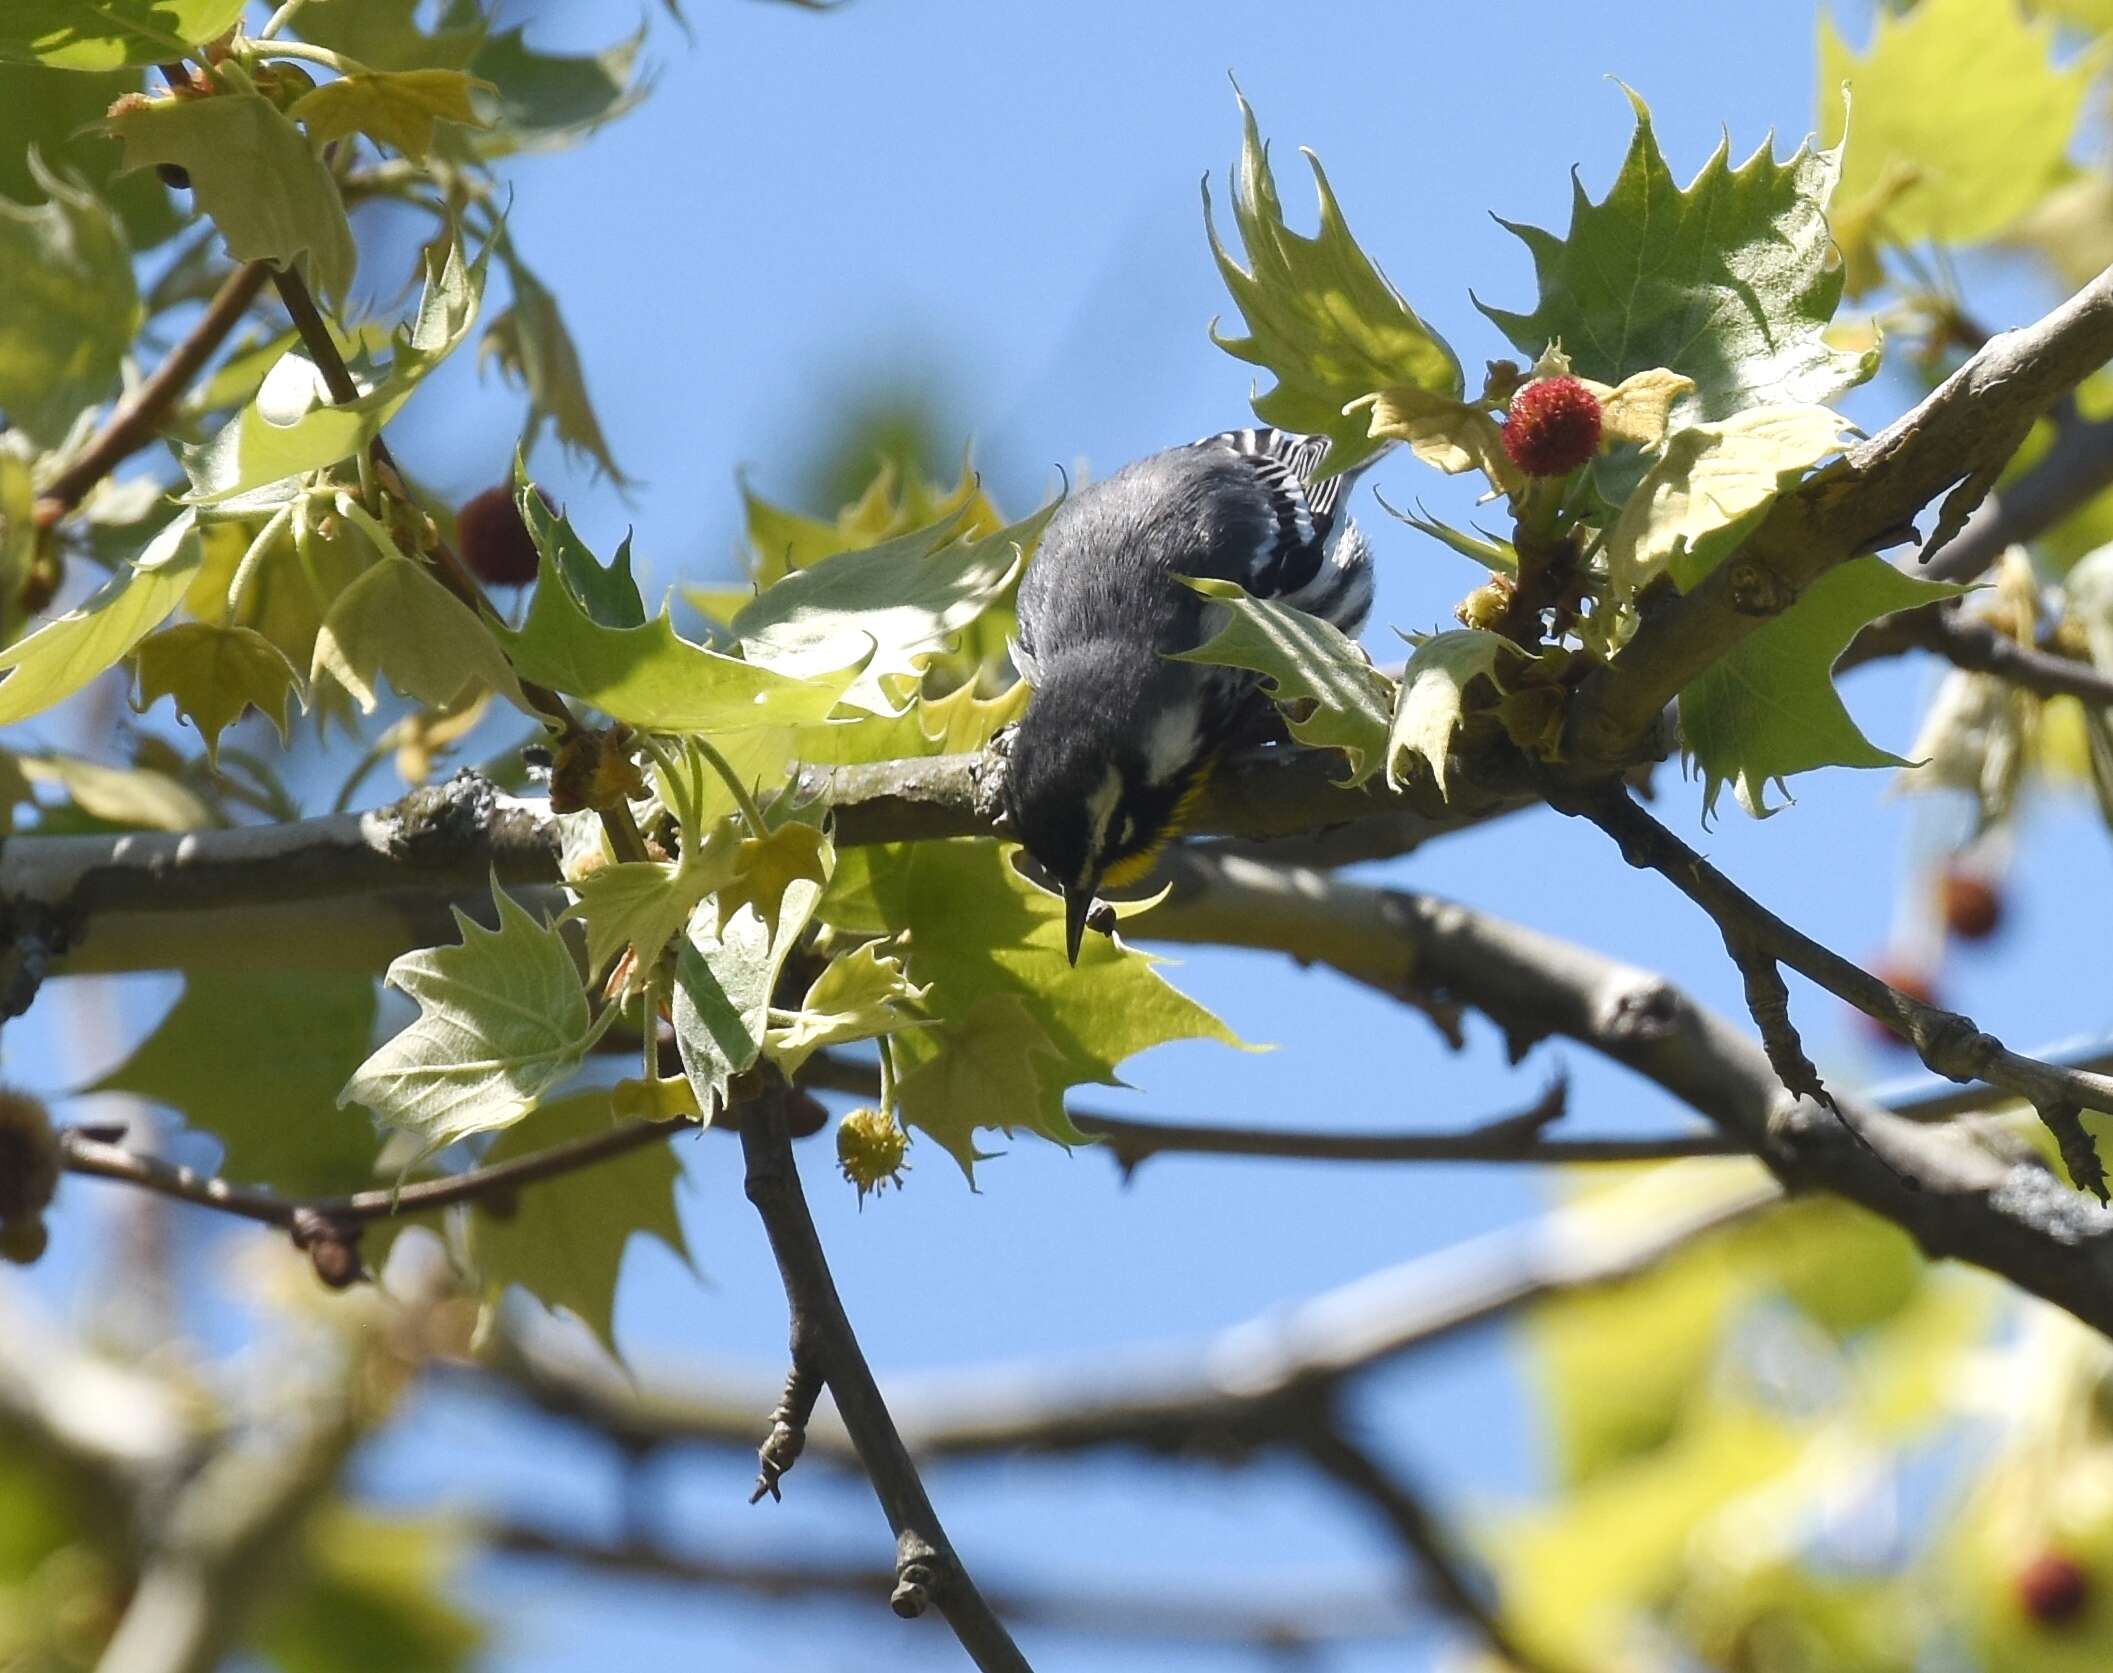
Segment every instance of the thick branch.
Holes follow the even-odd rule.
[[[1948,489],[1963,488],[1965,503],[1948,502],[1939,524],[1970,511],[2040,413],[2113,356],[2113,270],[2108,270],[2034,325],[1998,335],[1912,411],[1777,502],[1755,533],[1690,592],[1649,617],[1613,661],[1581,685],[1567,726],[1567,758],[1585,776],[1626,765],[1678,692],[1762,623],[1790,606],[1805,588],[1843,560],[1899,539],[1926,505]]]
[[[892,1606],[905,1617],[921,1614],[929,1602],[936,1605],[983,1673],[1028,1673],[1028,1664],[953,1550],[857,1341],[833,1281],[801,1187],[784,1117],[782,1085],[771,1085],[751,1105],[741,1130],[748,1196],[762,1219],[784,1282],[791,1319],[791,1350],[795,1379],[815,1372],[827,1384],[852,1444],[897,1537],[897,1566]]]

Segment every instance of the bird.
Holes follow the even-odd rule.
[[[1263,701],[1253,672],[1168,659],[1205,643],[1225,612],[1179,578],[1206,577],[1236,582],[1253,596],[1305,609],[1354,637],[1365,621],[1372,599],[1371,550],[1347,512],[1346,496],[1357,471],[1318,477],[1329,438],[1261,427],[1227,431],[1149,455],[1066,497],[1049,518],[1019,589],[1013,659],[1031,692],[1010,742],[1003,797],[1008,828],[1064,896],[1067,958],[1075,965],[1099,889],[1138,880],[1183,826],[1221,753]]]

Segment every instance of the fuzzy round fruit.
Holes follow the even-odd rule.
[[[1943,918],[1948,932],[1957,939],[1976,942],[1991,938],[2001,926],[2004,905],[2001,891],[1988,878],[1954,867],[1946,870],[1940,881],[1940,899]]]
[[[845,1177],[857,1187],[861,1200],[868,1191],[877,1191],[890,1182],[900,1188],[902,1171],[906,1168],[907,1135],[890,1116],[878,1109],[863,1106],[846,1113],[839,1126],[837,1136],[838,1159]]]
[[[1529,477],[1564,476],[1589,461],[1598,449],[1602,432],[1602,410],[1598,398],[1576,377],[1541,378],[1522,387],[1512,397],[1502,433],[1505,449],[1514,464]]]
[[[12,1264],[25,1266],[33,1264],[42,1257],[48,1245],[48,1231],[45,1221],[38,1215],[6,1221],[0,1228],[0,1259]]]
[[[520,513],[511,486],[502,484],[486,489],[465,502],[458,513],[458,545],[465,564],[484,584],[497,587],[522,587],[534,581],[538,571],[538,551]]]
[[[2043,1551],[2016,1574],[2013,1581],[2018,1601],[2027,1616],[2043,1627],[2056,1628],[2070,1625],[2080,1617],[2090,1602],[2091,1585],[2089,1573],[2072,1557],[2058,1551]]]
[[[55,1194],[61,1170],[58,1140],[44,1103],[24,1093],[0,1088],[0,1226],[36,1220]]]

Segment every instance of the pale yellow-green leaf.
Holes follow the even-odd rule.
[[[473,126],[486,125],[470,101],[473,88],[478,85],[465,71],[431,68],[347,74],[322,84],[302,96],[286,114],[305,123],[314,142],[323,143],[358,132],[417,161],[423,161],[432,145],[436,121],[447,121]]]
[[[102,71],[184,58],[190,48],[214,39],[241,18],[245,0],[10,0],[0,11],[0,60],[37,63],[74,71]]]
[[[9,422],[46,447],[57,446],[79,415],[115,389],[120,368],[142,314],[124,230],[109,205],[78,182],[46,170],[34,147],[27,156],[31,179],[46,201],[30,208],[0,197],[0,341],[0,406]]]
[[[1418,513],[1395,513],[1399,520],[1495,573],[1515,574],[1518,568],[1516,551],[1508,541],[1499,540],[1477,531],[1474,536],[1421,513],[1421,507]]]
[[[1657,445],[1666,436],[1673,408],[1696,392],[1693,380],[1660,367],[1635,373],[1613,387],[1582,379],[1601,402],[1602,448],[1623,442],[1647,447]]]
[[[1841,446],[1846,422],[1825,406],[1750,407],[1718,423],[1689,426],[1671,433],[1623,507],[1604,545],[1609,576],[1617,595],[1628,597],[1669,567],[1682,588],[1694,585],[1784,489]]]
[[[418,1138],[428,1153],[468,1136],[509,1126],[537,1105],[543,1095],[575,1072],[596,1035],[578,970],[560,931],[535,919],[503,891],[496,891],[498,928],[486,929],[456,909],[461,943],[408,953],[392,961],[385,979],[419,1004],[419,1017],[368,1057],[338,1094],[339,1107],[356,1102],[373,1110],[384,1122]]]
[[[316,636],[310,681],[332,680],[366,712],[376,707],[378,680],[384,675],[400,694],[430,706],[447,707],[474,686],[492,690],[527,710],[529,706],[491,629],[420,564],[394,555],[371,567],[337,597]]]
[[[1384,752],[1389,785],[1398,787],[1404,780],[1403,757],[1423,761],[1442,796],[1447,793],[1447,758],[1453,736],[1464,716],[1467,686],[1480,677],[1497,683],[1502,663],[1525,655],[1517,644],[1496,634],[1469,628],[1437,633],[1418,644],[1403,674]]]
[[[1385,756],[1390,695],[1387,682],[1373,667],[1363,648],[1327,621],[1274,600],[1257,599],[1233,581],[1183,578],[1224,612],[1223,624],[1206,643],[1174,659],[1253,670],[1264,675],[1264,689],[1277,703],[1298,706],[1286,714],[1292,736],[1309,745],[1341,749],[1349,767],[1343,783],[1361,783],[1380,771]]]
[[[300,678],[285,654],[268,639],[250,628],[191,621],[162,629],[140,643],[135,654],[139,707],[144,710],[164,695],[172,697],[178,715],[193,722],[204,741],[209,761],[216,759],[220,733],[252,705],[269,720],[284,741],[289,717],[289,703]]]
[[[201,829],[214,823],[212,812],[200,798],[165,773],[142,767],[115,767],[69,755],[47,754],[16,758],[21,773],[33,783],[48,783],[62,788],[76,807],[94,817],[122,826],[178,831]]]
[[[565,916],[582,921],[587,931],[589,973],[598,975],[628,944],[637,946],[642,961],[650,963],[684,925],[708,886],[708,880],[693,868],[688,871],[676,864],[650,861],[633,861],[604,866],[587,874],[573,885],[578,900]]]
[[[929,991],[912,984],[904,973],[900,953],[886,951],[886,942],[866,941],[834,958],[810,986],[793,1021],[770,1028],[764,1049],[787,1077],[794,1077],[816,1049],[890,1034],[921,1023],[920,1008]]]
[[[1063,1110],[1063,1091],[1070,1078],[1063,1057],[1023,994],[992,991],[978,996],[962,1015],[935,1029],[901,1037],[893,1047],[901,1073],[897,1089],[902,1120],[941,1143],[973,1183],[973,1164],[989,1157],[976,1146],[975,1130],[988,1127],[1009,1134],[1023,1127],[1066,1145],[1087,1142]]]
[[[1368,393],[1409,385],[1457,398],[1463,390],[1458,358],[1405,301],[1352,238],[1318,159],[1307,151],[1318,196],[1319,226],[1311,238],[1289,229],[1254,114],[1242,96],[1243,149],[1233,202],[1234,220],[1249,267],[1243,269],[1219,239],[1205,188],[1206,226],[1220,273],[1245,319],[1248,336],[1212,336],[1227,352],[1274,373],[1278,383],[1254,402],[1255,412],[1266,421],[1292,431],[1327,435],[1332,442],[1322,468],[1328,474],[1351,468],[1380,451],[1361,414],[1345,415],[1345,406]]]
[[[813,763],[846,764],[974,752],[986,747],[1002,728],[1017,721],[1026,709],[1032,690],[1024,681],[1015,681],[993,697],[980,697],[973,685],[963,685],[941,698],[920,697],[899,715],[862,714],[800,729],[788,748],[802,760]]]
[[[239,261],[261,260],[285,265],[307,255],[320,288],[330,297],[342,299],[351,283],[358,255],[335,178],[297,128],[263,94],[231,91],[208,97],[162,98],[116,113],[107,125],[123,141],[125,169],[172,163],[188,172],[194,203],[223,233],[230,256]]]
[[[1509,493],[1523,485],[1523,477],[1504,449],[1502,429],[1486,409],[1416,386],[1396,386],[1350,403],[1352,410],[1365,410],[1372,439],[1402,441],[1423,462],[1451,475],[1479,469],[1495,490]]]
[[[842,509],[833,520],[815,519],[773,504],[743,485],[749,569],[754,582],[762,588],[831,554],[873,547],[895,538],[961,516],[960,536],[978,540],[1003,528],[1005,521],[965,460],[960,480],[950,489],[904,473],[892,462],[884,462],[860,498]]]
[[[158,534],[134,566],[123,569],[79,607],[0,651],[0,669],[12,670],[0,684],[0,726],[41,713],[77,691],[113,665],[176,609],[202,560],[203,548],[190,512],[177,516]]]
[[[1890,199],[1867,228],[1902,243],[1979,241],[2004,228],[2059,183],[2097,64],[2085,55],[2057,68],[2052,22],[2027,22],[2011,0],[1925,0],[1897,17],[1880,7],[1870,47],[1862,56],[1851,51],[1824,7],[1819,18],[1819,98],[1821,130],[1837,140],[1847,131],[1837,200],[1849,214],[1874,196]]]

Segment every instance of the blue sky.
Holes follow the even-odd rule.
[[[1256,107],[1290,205],[1310,201],[1295,147],[1318,151],[1359,240],[1471,367],[1509,348],[1469,301],[1529,305],[1530,264],[1490,213],[1563,228],[1573,165],[1596,197],[1613,177],[1631,128],[1616,76],[1651,100],[1664,149],[1684,179],[1727,131],[1741,156],[1772,130],[1793,147],[1813,116],[1813,19],[1804,7],[1189,3],[1080,0],[1060,8],[859,0],[825,16],[752,0],[690,0],[691,41],[655,10],[647,46],[658,81],[644,108],[577,152],[519,164],[511,224],[523,253],[564,301],[613,450],[639,482],[626,500],[545,449],[538,467],[605,550],[630,524],[652,583],[730,575],[739,526],[738,471],[766,494],[791,494],[840,403],[879,384],[911,388],[961,434],[1005,507],[1024,511],[1075,460],[1103,473],[1146,451],[1244,421],[1252,369],[1214,348],[1205,327],[1230,309],[1201,232],[1200,176],[1224,199],[1239,132],[1229,71]],[[1181,1340],[1536,1211],[1546,1188],[1520,1169],[1362,1169],[1161,1160],[1125,1189],[1105,1158],[1023,1142],[982,1171],[978,1195],[927,1145],[905,1192],[858,1208],[817,1144],[803,1164],[845,1299],[882,1376],[1029,1359],[1087,1366],[1127,1347]],[[1677,1116],[1661,1094],[1574,1049],[1541,1048],[1514,1071],[1485,1025],[1453,1056],[1419,1016],[1332,978],[1257,956],[1187,952],[1173,977],[1271,1055],[1175,1046],[1143,1058],[1105,1107],[1231,1120],[1449,1126],[1527,1101],[1562,1062],[1580,1130],[1645,1129]],[[1233,1472],[1099,1457],[935,1472],[934,1494],[965,1555],[993,1581],[1389,1584],[1393,1558],[1357,1509],[1281,1465]],[[493,1562],[471,1578],[502,1624],[496,1665],[536,1673],[591,1667],[725,1669],[956,1666],[951,1645],[887,1616],[631,1589]],[[1740,986],[1709,923],[1582,826],[1542,813],[1432,847],[1379,873],[1667,970],[1706,1003],[1736,1011]],[[1702,834],[1698,787],[1665,770],[1660,810],[1773,907],[1854,955],[1881,947],[1901,910],[1904,865],[1938,829],[1929,808],[1887,795],[1884,775],[1837,773],[1799,783],[1797,806],[1760,825],[1733,811]],[[655,1245],[633,1249],[617,1333],[640,1367],[781,1367],[783,1297],[726,1141],[683,1145],[698,1282]],[[2104,834],[2081,802],[2048,802],[2032,818],[2007,938],[1944,976],[1954,998],[2020,1046],[2106,1026],[2102,987],[2065,979],[2102,940],[2105,854]],[[1502,1337],[1481,1336],[1372,1379],[1358,1408],[1383,1450],[1458,1504],[1484,1506],[1535,1487],[1542,1454],[1528,1399]],[[400,1503],[504,1504],[534,1515],[613,1528],[618,1486],[607,1456],[561,1431],[435,1394],[363,1466],[375,1490]],[[882,1560],[887,1532],[864,1487],[803,1469],[780,1506],[746,1506],[751,1467],[740,1457],[671,1460],[658,1498],[672,1536],[715,1552]],[[450,367],[391,433],[397,452],[438,489],[465,495],[503,476],[516,422],[509,394]],[[1385,517],[1362,487],[1357,504],[1382,566],[1371,644],[1440,623],[1476,577],[1465,562]],[[1906,748],[1929,672],[1896,666],[1853,675],[1849,701],[1878,743]],[[1883,1072],[1829,999],[1794,987],[1801,1024],[1824,1069],[1852,1081]],[[1139,1670],[1231,1662],[1027,1634],[1037,1666]],[[1370,478],[1387,497],[1467,520],[1463,488],[1398,455]],[[537,23],[539,42],[581,47],[631,28],[633,10],[594,5]],[[83,1066],[33,1018],[12,1072],[59,1085]],[[2023,286],[1977,293],[1992,324],[2026,319],[2045,299]],[[1909,398],[1885,377],[1848,404],[1868,424]],[[59,1236],[93,1236],[96,1190],[71,1189]],[[1345,1670],[1404,1665],[1399,1644],[1328,1661]]]

